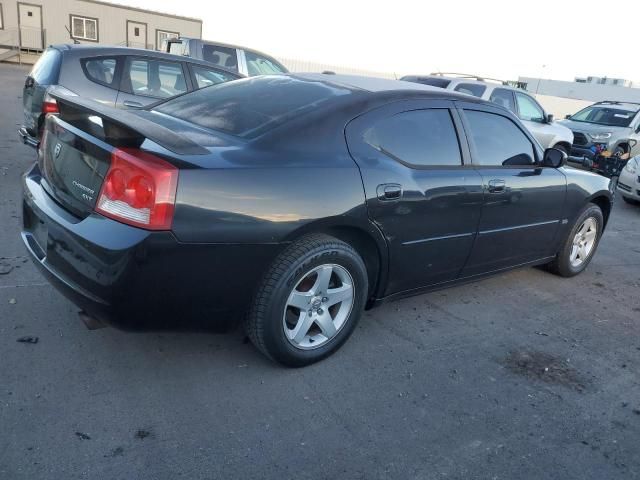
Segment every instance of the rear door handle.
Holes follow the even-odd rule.
[[[488,191],[491,193],[500,193],[505,191],[505,180],[497,179],[493,179],[488,182]]]
[[[377,186],[377,196],[380,201],[390,201],[399,200],[402,195],[402,186],[399,184],[382,184]]]
[[[141,108],[144,106],[139,102],[126,100],[126,101],[123,102],[123,105],[130,108]]]

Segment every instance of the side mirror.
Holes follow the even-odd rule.
[[[558,168],[562,166],[566,163],[567,158],[567,154],[562,150],[554,148],[549,148],[544,151],[543,161],[542,159],[542,165],[546,167]]]
[[[571,114],[566,114],[564,118],[566,119],[570,119],[571,118]]]
[[[546,123],[550,124],[553,123],[554,117],[554,115],[552,114],[547,114],[546,117]]]

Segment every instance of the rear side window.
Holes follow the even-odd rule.
[[[492,93],[490,97],[490,101],[503,107],[513,112],[516,112],[516,110],[512,91],[507,89],[500,88],[496,88]]]
[[[381,120],[364,133],[364,141],[375,149],[388,156],[403,163],[418,167],[427,166],[461,165],[461,157],[458,139],[450,113],[448,109],[428,109],[403,112]]]
[[[208,44],[204,44],[202,47],[202,54],[204,60],[211,63],[238,72],[237,57],[236,49],[220,46]]]
[[[286,73],[286,69],[276,61],[267,57],[259,55],[249,51],[245,51],[245,57],[247,65],[248,75],[250,76],[275,74]]]
[[[190,54],[189,48],[189,44],[187,40],[179,41],[173,41],[167,40],[169,48],[168,49],[168,53],[179,55],[189,56]]]
[[[35,64],[30,73],[30,75],[35,81],[37,83],[41,85],[51,85],[57,83],[62,54],[57,49],[49,48],[43,53]]]
[[[226,73],[220,70],[214,69],[210,69],[200,66],[191,64],[191,67],[195,80],[198,89],[225,82],[237,79],[238,77],[230,73]]]
[[[166,98],[174,96],[187,91],[186,83],[181,64],[177,62],[171,62],[147,59],[143,59],[128,57],[125,66],[123,73],[123,88],[124,90],[137,95],[149,96],[157,98]]]
[[[480,165],[499,166],[532,165],[535,158],[533,145],[523,132],[510,120],[503,116],[486,112],[464,110],[470,130],[470,135],[475,146],[475,150],[473,159],[474,163]]]
[[[117,63],[115,58],[91,58],[82,60],[83,69],[87,78],[95,82],[108,86],[113,86],[115,78],[116,63]]]
[[[308,82],[285,76],[260,76],[217,85],[190,93],[170,100],[156,107],[156,111],[211,129],[246,138],[253,138],[289,120],[324,106],[335,97],[349,94],[350,90],[318,82]]]
[[[472,95],[476,97],[481,97],[486,89],[485,85],[465,83],[460,83],[453,89],[458,92],[467,94]]]

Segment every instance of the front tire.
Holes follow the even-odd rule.
[[[595,204],[590,203],[583,208],[578,216],[572,228],[566,238],[561,249],[558,253],[555,260],[549,265],[552,272],[564,277],[571,277],[580,273],[587,267],[596,251],[603,231],[604,223],[603,215],[601,209]]]
[[[322,234],[313,234],[301,238],[287,248],[275,259],[260,285],[252,306],[245,320],[245,331],[254,345],[268,357],[286,366],[297,367],[309,365],[325,358],[341,347],[354,330],[361,316],[367,298],[368,280],[366,267],[360,255],[349,245],[333,237]]]

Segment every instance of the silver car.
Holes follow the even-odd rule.
[[[57,112],[56,101],[46,93],[51,86],[61,86],[75,94],[104,104],[121,108],[139,108],[187,92],[215,84],[242,78],[241,74],[229,71],[202,60],[187,58],[149,50],[120,47],[107,47],[84,45],[56,45],[46,49],[27,77],[23,89],[24,125],[18,130],[23,142],[33,147],[37,146],[45,115]]]
[[[617,190],[625,202],[632,204],[640,205],[640,157],[632,157],[621,171],[617,184]]]
[[[626,102],[602,101],[589,106],[559,122],[573,131],[574,137],[573,145],[570,153],[569,160],[587,165],[594,160],[597,153],[607,150],[613,153],[629,153],[633,156],[640,154],[640,104]]]
[[[423,76],[409,75],[400,79],[447,89],[481,98],[500,105],[516,114],[525,126],[544,148],[557,148],[569,154],[574,139],[571,130],[553,121],[553,115],[546,113],[541,105],[530,95],[523,90],[514,88],[498,82],[490,82],[474,77],[449,77],[441,75],[431,75]]]

